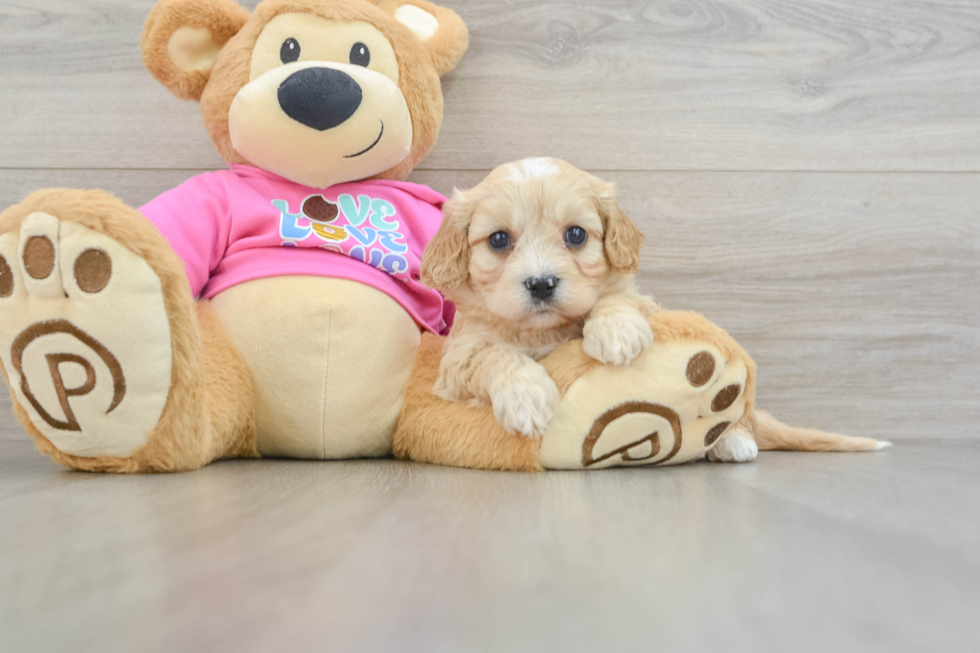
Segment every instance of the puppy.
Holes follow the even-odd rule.
[[[556,158],[528,159],[498,167],[481,184],[466,192],[457,191],[444,208],[444,222],[423,254],[421,276],[423,283],[443,292],[457,307],[456,320],[448,338],[434,392],[448,401],[490,401],[496,418],[508,432],[541,436],[561,399],[557,387],[538,361],[567,340],[583,337],[585,353],[603,363],[625,366],[654,341],[646,316],[659,308],[652,299],[638,294],[634,283],[643,235],[617,204],[613,186]]]

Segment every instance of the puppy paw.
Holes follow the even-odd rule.
[[[723,435],[711,450],[707,452],[708,460],[715,462],[740,463],[754,461],[758,454],[758,446],[750,434],[740,429],[735,429]]]
[[[646,348],[652,344],[654,336],[651,328],[646,319],[637,313],[620,313],[601,316],[591,319],[585,323],[583,348],[586,354],[602,363],[616,365],[625,365],[631,362]]]
[[[500,382],[491,393],[491,402],[496,420],[509,432],[531,437],[540,437],[553,417],[560,401],[560,394],[553,380],[539,364],[533,363],[521,368],[516,374]]]

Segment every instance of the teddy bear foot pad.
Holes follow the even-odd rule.
[[[746,407],[748,368],[740,358],[726,359],[719,350],[704,341],[680,340],[655,343],[628,367],[598,366],[569,387],[558,412],[542,439],[541,466],[547,469],[595,469],[612,466],[662,464],[675,464],[701,457],[717,443],[720,437],[743,417]]]
[[[128,456],[146,444],[165,407],[171,382],[172,356],[170,330],[160,279],[145,260],[104,234],[47,213],[37,212],[28,215],[16,230],[0,235],[0,357],[12,392],[33,426],[61,452],[79,457]]]

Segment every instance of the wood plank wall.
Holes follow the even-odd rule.
[[[975,0],[600,0],[584,1],[446,0],[471,26],[472,48],[456,71],[445,79],[446,115],[441,141],[412,178],[444,192],[476,183],[493,165],[527,156],[554,155],[618,183],[622,206],[647,232],[641,285],[668,307],[699,310],[725,327],[756,357],[760,367],[760,404],[789,421],[887,439],[980,436],[980,180],[980,3]],[[152,0],[8,0],[0,5],[0,206],[7,207],[38,187],[104,187],[136,206],[197,173],[222,166],[200,122],[197,106],[171,98],[142,68],[138,48],[141,26]],[[21,437],[3,407],[4,437]]]

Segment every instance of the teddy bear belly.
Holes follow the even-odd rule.
[[[291,276],[260,279],[235,286],[217,295],[212,302],[229,336],[244,357],[252,375],[259,452],[264,456],[312,459],[333,459],[389,455],[392,437],[420,337],[419,327],[400,305],[383,292],[356,282],[325,277]]]

